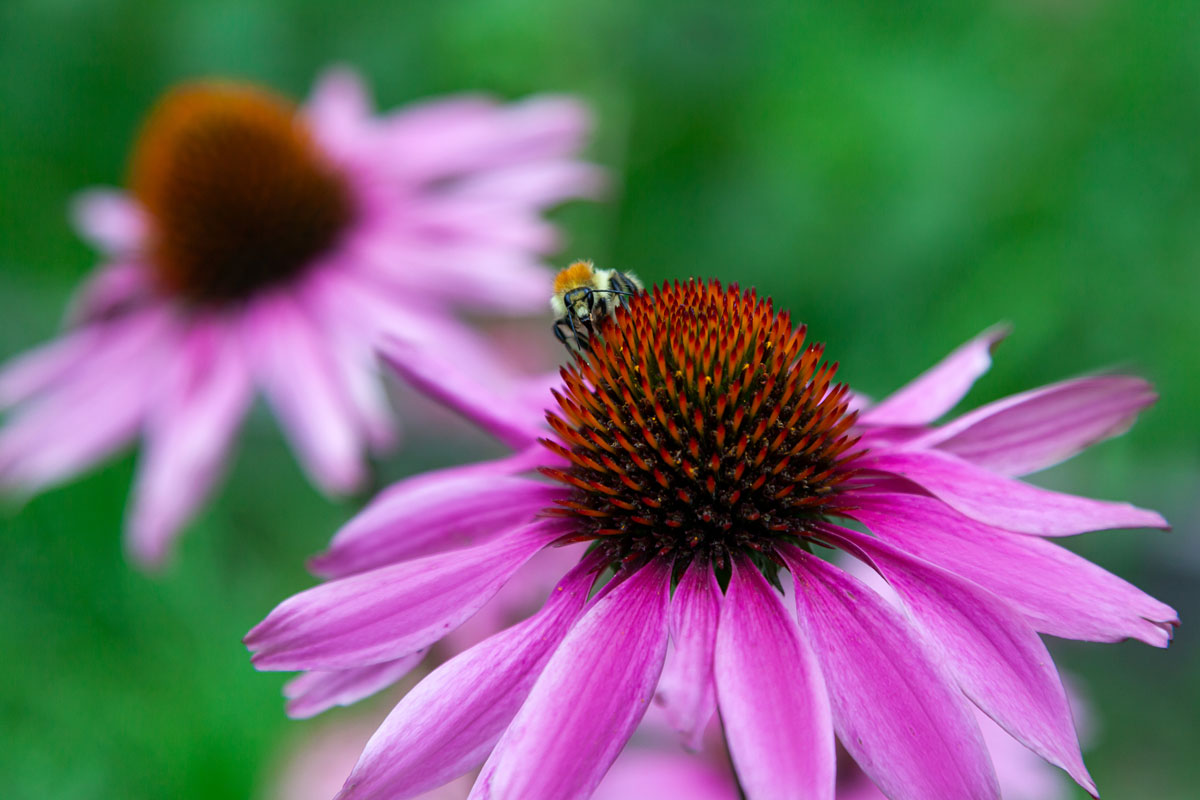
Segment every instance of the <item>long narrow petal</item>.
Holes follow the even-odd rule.
[[[1008,732],[1039,755],[1068,772],[1085,789],[1095,796],[1097,790],[1084,765],[1067,695],[1046,646],[1021,615],[982,587],[904,552],[876,538],[852,530],[829,526],[837,535],[859,549],[896,590],[933,642],[940,646],[942,660],[949,665],[964,693]]]
[[[541,520],[511,532],[498,539],[479,546],[409,561],[319,585],[287,599],[246,635],[244,642],[254,652],[254,663],[263,670],[323,670],[346,669],[397,659],[432,644],[480,609],[525,561],[564,532],[562,522]]]
[[[977,379],[987,371],[991,364],[991,354],[998,343],[1006,337],[1009,331],[1008,326],[997,326],[987,330],[955,350],[936,365],[862,414],[859,423],[867,425],[912,426],[929,424],[955,406]]]
[[[361,142],[369,129],[369,116],[371,112],[371,101],[366,87],[358,74],[346,66],[335,66],[323,72],[319,77],[303,109],[303,114],[322,145],[340,156],[353,154],[351,148]]]
[[[598,564],[595,559],[585,559],[559,583],[540,612],[529,620],[493,636],[438,667],[400,701],[369,742],[337,800],[403,800],[444,784],[482,762],[517,712],[548,659],[576,619],[594,581]]]
[[[808,642],[801,638],[780,597],[751,562],[743,557],[735,565],[722,609],[716,643],[716,682],[722,719],[737,774],[749,797],[759,800],[821,800],[834,798],[836,763],[830,703],[818,661]]]
[[[138,431],[157,394],[167,355],[179,341],[180,331],[158,311],[144,311],[105,327],[101,334],[89,339],[86,356],[50,387],[21,406],[0,431],[0,485],[17,491],[35,492],[71,476],[130,441]]]
[[[828,687],[838,737],[862,769],[891,800],[999,800],[999,787],[980,733],[964,697],[938,666],[937,656],[904,617],[863,584],[837,568],[794,547],[784,553],[795,578],[799,625],[805,637],[813,643]]]
[[[683,738],[685,745],[694,752],[699,750],[706,726],[716,708],[716,700],[713,669],[713,656],[722,595],[713,570],[697,558],[687,569],[677,586],[671,603],[670,628],[674,651],[667,661],[659,686],[657,699],[665,704],[665,713],[670,723]]]
[[[1139,411],[1153,403],[1157,396],[1147,381],[1131,376],[1098,376],[1066,381],[1002,399],[964,415],[906,444],[906,448],[925,449],[936,447],[985,469],[1008,475],[1028,474],[1064,461],[1095,443],[1125,432],[1133,423]]]
[[[598,600],[572,628],[535,683],[527,699],[490,756],[473,788],[471,799],[569,800],[588,797],[604,776],[647,709],[660,675],[668,640],[669,564],[657,559]]]
[[[195,322],[176,356],[173,373],[164,377],[166,390],[150,418],[127,526],[127,543],[132,557],[144,566],[157,566],[166,557],[175,534],[205,498],[220,472],[238,426],[253,397],[250,375],[239,346],[219,321]]]
[[[106,264],[100,267],[76,290],[69,303],[66,318],[70,326],[84,326],[113,319],[137,307],[150,304],[156,299],[151,272],[145,264],[132,260]]]
[[[527,479],[499,474],[486,481],[480,479],[477,471],[451,468],[401,481],[371,503],[338,532],[325,553],[311,560],[309,566],[316,574],[329,578],[342,577],[443,550],[476,545],[533,518],[564,494],[561,488]]]
[[[288,716],[297,719],[309,718],[336,706],[347,706],[376,693],[400,680],[419,664],[425,655],[426,650],[419,650],[399,659],[347,670],[321,671],[309,671],[291,680],[283,687],[283,692],[288,701],[286,708]]]
[[[0,408],[7,408],[26,401],[70,376],[73,369],[89,356],[97,345],[96,340],[104,336],[104,332],[93,327],[72,332],[17,356],[0,366]]]
[[[1085,532],[1117,528],[1169,528],[1168,524],[1159,513],[1125,503],[1097,500],[1048,490],[991,472],[951,455],[934,451],[868,453],[858,464],[865,468],[887,472],[904,478],[920,486],[963,514],[986,524],[1014,531],[1045,536],[1066,536]]]
[[[475,379],[458,365],[432,358],[426,350],[396,337],[386,337],[383,345],[382,354],[385,360],[409,382],[426,394],[462,415],[514,449],[528,447],[547,431],[543,421],[544,410],[513,398],[505,391],[482,392]]]
[[[1021,611],[1037,631],[1066,638],[1106,642],[1134,638],[1165,648],[1178,621],[1176,611],[1102,568],[1045,539],[999,530],[966,518],[933,498],[904,494],[855,495],[854,508],[849,514],[880,536],[912,554],[979,584]]]
[[[453,189],[455,195],[511,204],[520,204],[525,207],[539,208],[555,204],[570,198],[598,196],[607,186],[604,170],[594,165],[564,160],[551,160],[526,164],[495,170],[466,179]]]
[[[392,119],[388,136],[391,149],[404,156],[393,167],[410,180],[431,180],[528,161],[537,161],[571,154],[578,150],[592,123],[587,107],[567,97],[542,95],[502,107],[468,98],[441,109],[432,103],[418,114],[410,112],[397,115]],[[457,124],[440,126],[425,124],[439,115],[453,115]]]
[[[307,315],[291,297],[278,293],[272,296],[260,298],[247,316],[246,334],[257,377],[269,402],[275,411],[297,455],[314,481],[328,493],[343,493],[351,491],[361,484],[365,476],[362,458],[362,442],[353,411],[332,363],[332,353]]]
[[[733,780],[725,771],[702,756],[629,748],[621,755],[592,796],[592,800],[665,800],[670,797],[691,800],[739,800],[739,794]]]
[[[118,190],[97,188],[80,192],[72,199],[71,212],[72,221],[78,233],[106,254],[129,254],[142,247],[146,241],[147,221],[145,213],[130,195]]]

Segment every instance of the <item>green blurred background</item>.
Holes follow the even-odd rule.
[[[0,358],[52,337],[69,291],[96,261],[65,222],[68,198],[83,186],[121,183],[129,141],[147,107],[173,80],[213,74],[253,78],[303,98],[321,67],[338,60],[362,69],[385,108],[437,93],[480,88],[508,98],[548,90],[579,93],[596,107],[600,127],[590,156],[612,169],[616,187],[608,203],[573,205],[556,214],[571,236],[568,252],[659,280],[699,274],[756,285],[807,322],[858,389],[881,396],[987,325],[1009,319],[1016,327],[970,404],[1085,371],[1123,365],[1153,379],[1163,398],[1129,434],[1039,478],[1044,484],[1162,509],[1176,526],[1174,533],[1121,532],[1082,537],[1069,545],[1176,606],[1186,622],[1171,649],[1050,643],[1095,706],[1088,764],[1107,798],[1195,798],[1200,790],[1200,650],[1191,625],[1197,616],[1200,371],[1200,15],[1192,1],[1020,0],[985,3],[764,3],[505,0],[498,2],[318,2],[5,0],[0,18]],[[225,488],[189,530],[174,568],[150,578],[129,569],[118,540],[133,454],[0,516],[0,795],[17,798],[232,798],[261,796],[284,748],[321,722],[288,722],[278,692],[284,676],[254,673],[239,640],[277,601],[310,583],[302,564],[354,510],[325,500],[307,485],[265,412],[251,422]],[[385,470],[395,476],[498,451],[465,429],[428,436],[417,433]]]

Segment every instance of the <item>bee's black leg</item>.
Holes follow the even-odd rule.
[[[571,345],[569,340],[564,330],[562,320],[556,320],[553,324],[552,329],[555,336],[558,341],[570,349]]]

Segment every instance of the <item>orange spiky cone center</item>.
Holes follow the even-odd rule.
[[[571,496],[549,512],[579,519],[575,540],[596,540],[615,560],[630,561],[658,556],[675,558],[677,566],[701,557],[721,567],[733,553],[768,558],[776,545],[801,540],[815,522],[838,508],[840,486],[852,473],[846,466],[857,438],[849,432],[856,415],[848,410],[849,389],[831,382],[837,366],[822,362],[823,346],[805,344],[805,328],[793,328],[788,313],[777,313],[769,300],[715,282],[692,282],[661,287],[633,298],[600,326],[598,339],[590,353],[562,371],[566,388],[555,396],[560,407],[546,417],[560,440],[543,443],[570,463],[566,468],[544,468],[542,473],[573,488]]]

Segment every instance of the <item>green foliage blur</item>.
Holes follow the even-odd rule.
[[[175,80],[212,75],[253,78],[302,99],[323,66],[340,61],[363,70],[382,109],[443,92],[482,89],[511,99],[542,90],[578,93],[596,107],[599,129],[590,157],[611,168],[615,187],[608,203],[571,205],[555,215],[570,233],[565,253],[636,272],[649,281],[707,275],[758,287],[807,323],[856,388],[880,397],[983,328],[1006,319],[1016,327],[968,405],[1084,372],[1121,366],[1150,377],[1163,395],[1132,432],[1038,478],[1046,485],[1161,509],[1177,526],[1172,533],[1120,532],[1084,536],[1068,545],[1177,607],[1185,623],[1171,649],[1051,642],[1057,657],[1093,706],[1088,764],[1107,798],[1194,799],[1200,780],[1200,652],[1196,642],[1200,441],[1200,20],[1188,0],[1003,0],[987,3],[771,3],[508,0],[330,3],[313,0],[5,0],[0,12],[0,357],[7,358],[54,335],[70,290],[97,259],[69,230],[65,212],[72,193],[89,185],[122,183],[130,139],[155,97]],[[313,582],[302,566],[356,507],[324,500],[305,482],[268,415],[259,411],[248,425],[224,488],[189,529],[173,567],[149,577],[125,564],[119,534],[135,457],[132,453],[37,499],[0,506],[0,792],[8,798],[263,798],[285,749],[323,721],[288,722],[278,694],[284,676],[254,672],[239,638],[277,602]],[[382,467],[392,477],[499,452],[481,436],[450,427],[442,433],[411,432],[406,449]]]

